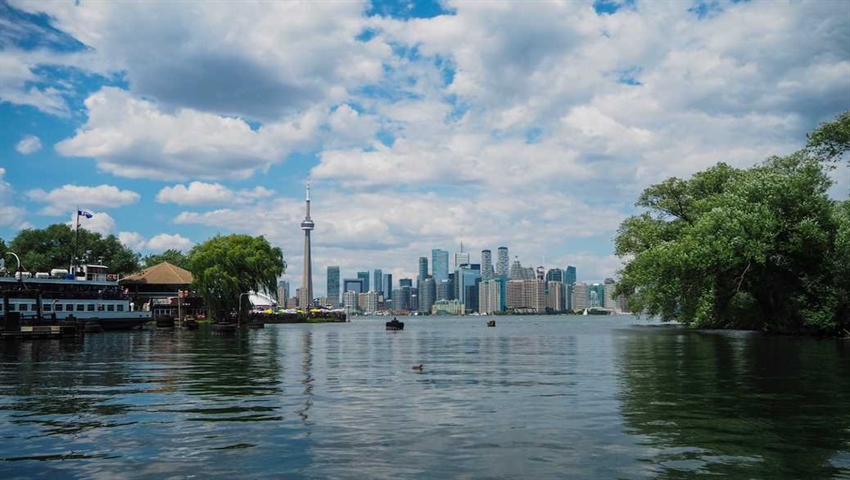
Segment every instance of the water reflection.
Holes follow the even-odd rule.
[[[769,336],[744,333],[706,333],[667,328],[645,328],[632,331],[622,339],[620,364],[622,413],[629,433],[638,435],[645,450],[641,457],[650,471],[662,478],[690,478],[696,473],[725,475],[735,478],[832,478],[850,473],[846,462],[850,432],[850,358],[846,342]]]

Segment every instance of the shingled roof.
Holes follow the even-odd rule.
[[[126,277],[120,280],[119,284],[147,284],[170,285],[182,285],[191,284],[193,280],[192,274],[188,271],[182,268],[176,266],[168,262],[163,262],[146,269],[140,272]]]

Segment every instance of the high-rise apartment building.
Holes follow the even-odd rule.
[[[575,266],[567,266],[564,275],[564,283],[568,285],[575,284],[577,280],[577,271]]]
[[[365,292],[370,291],[370,275],[368,271],[364,272],[358,272],[357,274],[357,278],[362,280],[363,282],[363,290],[361,291]]]
[[[445,280],[448,280],[449,271],[448,266],[448,252],[440,249],[434,249],[432,252],[432,276],[437,284]]]
[[[469,252],[465,252],[461,251],[454,254],[454,262],[453,267],[456,271],[461,265],[470,264],[470,256]]]
[[[481,251],[481,275],[483,280],[491,279],[495,274],[492,262],[492,257],[490,249],[486,249]]]
[[[589,300],[589,292],[588,285],[583,282],[577,282],[572,285],[572,296],[571,309],[575,311],[579,310],[583,310],[590,307]]]
[[[347,309],[358,310],[358,299],[359,293],[352,291],[345,291],[343,294],[343,306]]]
[[[598,308],[599,307],[603,307],[604,297],[604,286],[599,283],[594,283],[589,286],[589,299],[590,307]]]
[[[564,312],[567,306],[566,295],[566,285],[559,281],[547,281],[547,308],[553,312]]]
[[[552,268],[547,271],[546,276],[546,282],[551,281],[564,282],[564,271],[560,269],[556,268]]]
[[[279,280],[278,285],[277,291],[278,299],[278,305],[285,306],[290,294],[290,285],[288,281],[284,280]]]
[[[504,276],[497,276],[482,282],[479,286],[479,312],[485,314],[491,314],[497,312],[502,312],[506,310],[506,290],[507,278]]]
[[[393,285],[393,278],[392,274],[384,274],[384,279],[382,287],[384,288],[385,294],[385,298],[390,300],[392,299]]]
[[[352,291],[356,293],[362,293],[366,291],[363,284],[363,280],[360,278],[355,279],[343,279],[343,293],[346,292]]]
[[[383,277],[381,269],[376,269],[373,276],[374,280],[374,290],[380,294],[384,292],[383,287]]]
[[[503,246],[498,248],[497,252],[497,256],[496,275],[503,276],[508,276],[509,272],[509,261],[508,248]]]
[[[365,313],[370,314],[378,311],[378,292],[374,291],[367,292],[358,294],[358,305],[361,311]]]
[[[327,298],[331,306],[338,307],[340,303],[340,266],[327,266]]]
[[[546,308],[546,297],[545,293],[546,287],[545,282],[537,279],[527,279],[525,280],[509,280],[507,283],[507,298],[506,305],[508,310],[530,310],[540,313],[545,312]]]

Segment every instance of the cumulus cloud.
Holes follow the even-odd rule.
[[[118,238],[121,243],[132,250],[139,251],[153,251],[158,252],[173,249],[180,250],[185,252],[189,250],[194,244],[191,240],[179,234],[172,234],[160,233],[148,239],[139,233],[132,231],[122,231],[118,233]]]
[[[100,212],[92,211],[92,218],[79,217],[80,228],[103,235],[109,235],[114,231],[116,224],[115,220],[106,212]],[[76,210],[70,215],[71,219],[66,224],[73,229],[75,220],[77,219]]]
[[[43,215],[62,215],[69,211],[76,213],[77,208],[89,209],[94,208],[115,208],[136,203],[141,196],[132,190],[122,190],[117,187],[103,184],[95,187],[72,185],[65,185],[48,192],[40,189],[31,190],[27,193],[27,197],[34,202],[49,203],[38,212]]]
[[[0,227],[8,228],[14,231],[33,227],[30,223],[26,221],[27,214],[25,209],[15,204],[14,189],[11,184],[4,179],[6,172],[6,168],[0,167]]]
[[[235,191],[217,183],[207,183],[196,181],[187,186],[180,184],[162,188],[156,198],[159,203],[175,203],[181,205],[221,205],[250,203],[256,200],[272,196],[275,192],[260,186],[251,189],[246,189]]]
[[[15,148],[18,152],[22,154],[27,155],[34,153],[41,150],[42,146],[40,139],[36,136],[32,135],[26,135],[16,144]]]

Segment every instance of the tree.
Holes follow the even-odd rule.
[[[819,128],[808,135],[808,142],[807,147],[812,154],[827,161],[836,161],[845,153],[850,149],[850,111],[846,111],[838,116],[834,121],[822,123]]]
[[[231,312],[240,308],[240,295],[251,290],[275,292],[277,279],[284,271],[286,266],[281,249],[277,247],[272,247],[263,236],[253,237],[246,235],[218,235],[196,246],[190,251],[188,259],[188,268],[194,276],[193,287],[204,299],[208,312],[217,319],[224,319]],[[243,301],[242,307],[248,307],[247,302]]]
[[[174,249],[170,249],[158,254],[149,254],[142,259],[142,267],[147,268],[163,262],[168,262],[181,268],[187,269],[188,265],[188,256],[181,251]]]
[[[66,268],[70,265],[74,250],[74,231],[66,224],[54,224],[42,229],[25,229],[20,231],[8,246],[8,250],[17,253],[20,257],[24,268],[32,272],[47,272],[56,268]],[[123,274],[133,273],[139,270],[139,255],[123,245],[114,235],[104,236],[81,228],[79,232],[77,255],[82,257],[91,252],[86,261],[94,262],[101,256],[112,272]]]
[[[696,174],[689,180],[671,179],[648,188],[636,203],[649,211],[623,221],[615,241],[617,254],[627,260],[616,292],[630,295],[631,310],[703,327],[750,329],[777,332],[835,334],[850,326],[848,267],[850,236],[848,202],[835,202],[826,195],[831,183],[821,158],[804,151],[785,157],[770,158],[761,165],[748,169],[736,169],[722,163]]]

